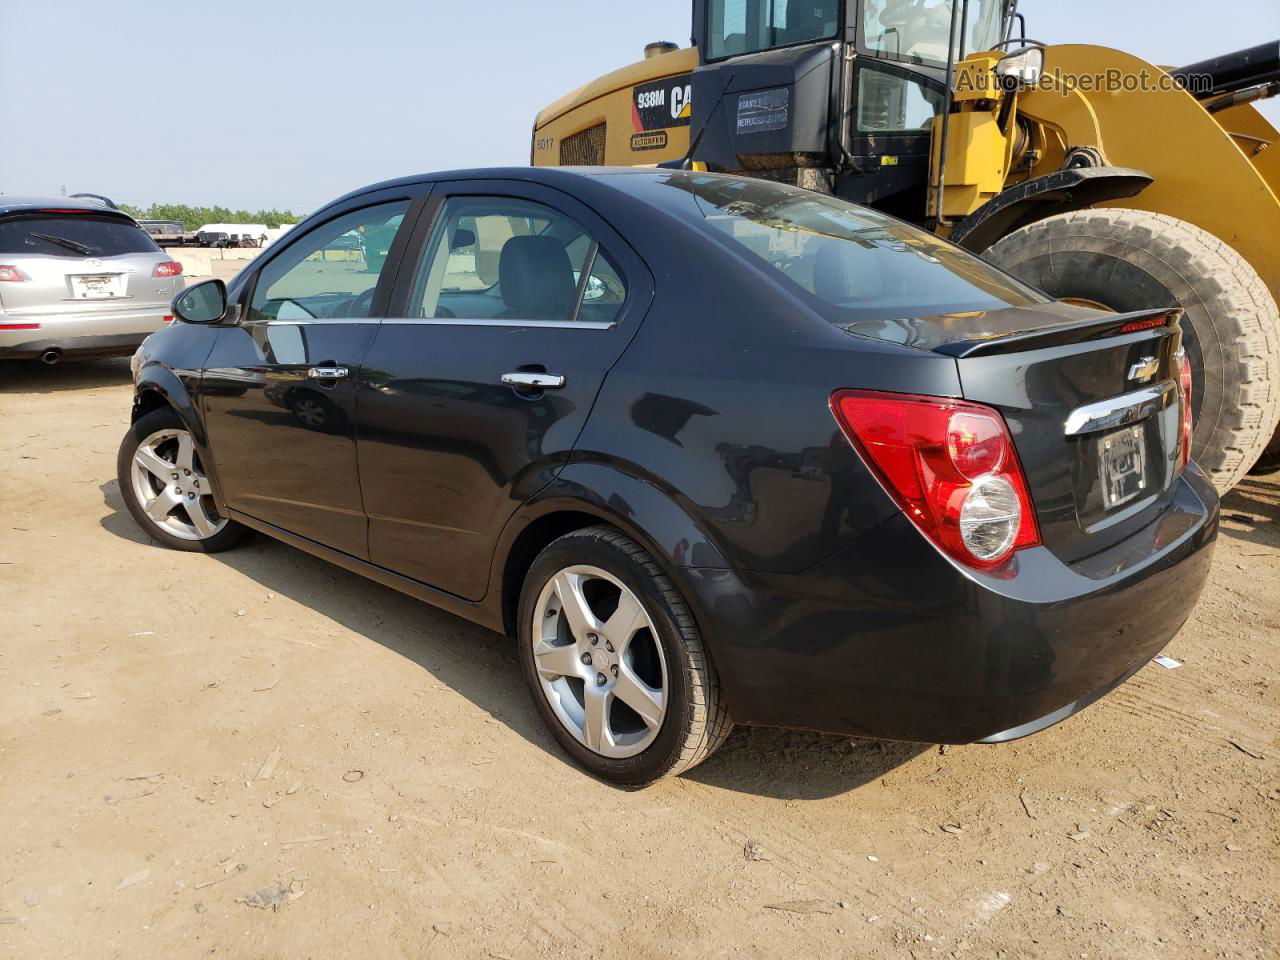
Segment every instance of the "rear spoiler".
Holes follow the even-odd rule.
[[[957,339],[939,344],[933,348],[934,352],[957,358],[1003,354],[1092,341],[1144,331],[1162,331],[1167,328],[1176,329],[1184,311],[1179,307],[1115,314],[1105,314],[1079,321],[1066,321],[1048,326],[1040,325],[1028,328],[989,329],[964,339]],[[998,328],[1003,317],[998,313],[988,315],[992,328]],[[1014,323],[1022,316],[1010,311]]]

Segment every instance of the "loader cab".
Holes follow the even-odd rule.
[[[953,0],[898,0],[694,0],[693,38],[703,64],[693,73],[693,158],[713,170],[742,171],[826,191],[918,221],[926,207],[932,122],[946,107],[948,59],[995,47],[1008,35],[1015,8],[1013,0]]]

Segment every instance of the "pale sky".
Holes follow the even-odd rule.
[[[691,0],[573,0],[438,2],[434,0],[212,0],[0,0],[0,190],[8,194],[95,191],[140,206],[154,201],[307,211],[347,190],[389,177],[456,167],[527,164],[531,123],[538,110],[575,86],[640,57],[644,43],[661,39],[689,43]],[[1022,0],[1031,37],[1050,43],[1087,42],[1116,46],[1157,63],[1183,64],[1280,38],[1279,0]],[[1280,100],[1271,100],[1266,113],[1280,125]]]

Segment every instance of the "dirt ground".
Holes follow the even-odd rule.
[[[1174,671],[1152,664],[1101,703],[1050,731],[1013,745],[940,748],[741,729],[717,756],[687,777],[629,794],[587,778],[563,758],[531,708],[509,641],[265,538],[216,557],[165,551],[146,541],[124,511],[113,468],[130,407],[127,364],[113,361],[55,366],[0,364],[0,842],[0,958],[490,958],[577,957],[1120,958],[1260,958],[1280,955],[1280,682],[1280,479],[1250,480],[1228,499],[1211,582],[1195,615],[1165,651],[1185,664]]]

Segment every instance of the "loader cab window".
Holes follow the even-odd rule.
[[[951,25],[953,0],[863,0],[862,51],[874,56],[906,62],[945,65],[948,59],[948,36]],[[1004,36],[1010,0],[969,0],[967,14],[957,13],[956,32],[956,60],[971,53],[992,49]]]
[[[709,0],[706,38],[706,60],[714,60],[803,43],[835,38],[839,30],[843,0]]]
[[[931,132],[933,119],[944,109],[945,96],[941,88],[927,86],[924,81],[895,71],[891,68],[863,64],[857,72],[857,131],[861,134],[912,133]]]

